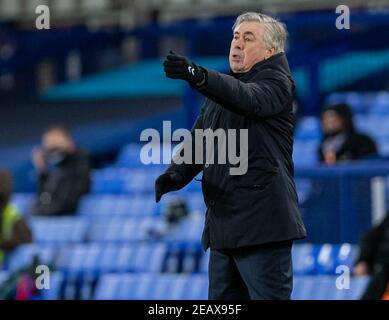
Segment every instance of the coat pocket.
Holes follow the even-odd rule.
[[[254,167],[250,168],[246,174],[241,176],[237,178],[235,187],[238,189],[242,189],[262,191],[266,190],[274,181],[278,173],[278,167],[267,165],[268,166]]]

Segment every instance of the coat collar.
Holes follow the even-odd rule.
[[[230,75],[236,78],[240,78],[246,75],[250,74],[254,71],[260,71],[266,69],[275,69],[287,74],[290,75],[290,69],[284,52],[281,52],[276,54],[265,60],[260,61],[255,64],[250,70],[244,73],[235,73],[230,70]]]

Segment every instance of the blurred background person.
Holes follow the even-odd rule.
[[[32,160],[38,177],[37,198],[32,210],[33,215],[51,216],[71,214],[75,211],[82,195],[89,191],[90,183],[90,161],[88,153],[83,150],[77,148],[73,139],[70,133],[65,127],[58,125],[54,125],[46,129],[42,137],[42,146],[34,149],[32,153]]]
[[[389,213],[382,222],[368,231],[362,238],[359,244],[360,253],[354,268],[354,275],[359,276],[363,276],[370,275],[370,281],[362,297],[363,300],[377,300],[383,298],[386,292],[389,293],[388,287],[389,281]]]
[[[319,160],[328,164],[332,164],[339,161],[354,160],[369,156],[373,156],[377,154],[377,148],[375,142],[368,135],[357,132],[354,126],[351,109],[347,104],[340,103],[335,105],[324,108],[321,113],[321,123],[323,134],[323,139],[319,146]]]
[[[0,170],[0,266],[3,262],[5,253],[9,253],[16,249],[19,245],[32,242],[32,234],[26,222],[16,208],[10,202],[12,191],[12,178],[8,171],[4,170]]]

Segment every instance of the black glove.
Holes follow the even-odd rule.
[[[206,70],[189,61],[186,57],[175,54],[172,50],[169,55],[167,55],[166,59],[163,64],[165,73],[168,78],[175,79],[181,79],[186,81],[193,86],[199,87],[205,84],[206,78]]]
[[[181,189],[183,180],[182,176],[178,173],[174,172],[168,172],[163,174],[158,177],[155,183],[155,196],[157,204],[160,200],[163,194]]]

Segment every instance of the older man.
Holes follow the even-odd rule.
[[[193,136],[196,129],[213,129],[236,130],[247,129],[248,135],[247,157],[248,169],[244,175],[231,175],[229,170],[233,165],[229,163],[174,163],[156,180],[156,201],[165,193],[180,189],[190,182],[199,172],[203,170],[202,187],[207,208],[206,219],[202,240],[204,249],[210,248],[209,277],[209,299],[289,299],[292,291],[292,268],[291,253],[292,241],[306,237],[306,232],[299,213],[297,196],[293,179],[294,169],[292,158],[293,132],[293,120],[292,105],[294,85],[284,50],[287,34],[284,25],[272,18],[263,14],[249,12],[238,17],[234,26],[229,58],[231,71],[228,75],[200,67],[186,59],[171,52],[164,63],[166,76],[173,79],[183,79],[207,98],[192,130]],[[220,151],[215,147],[214,154]]]

